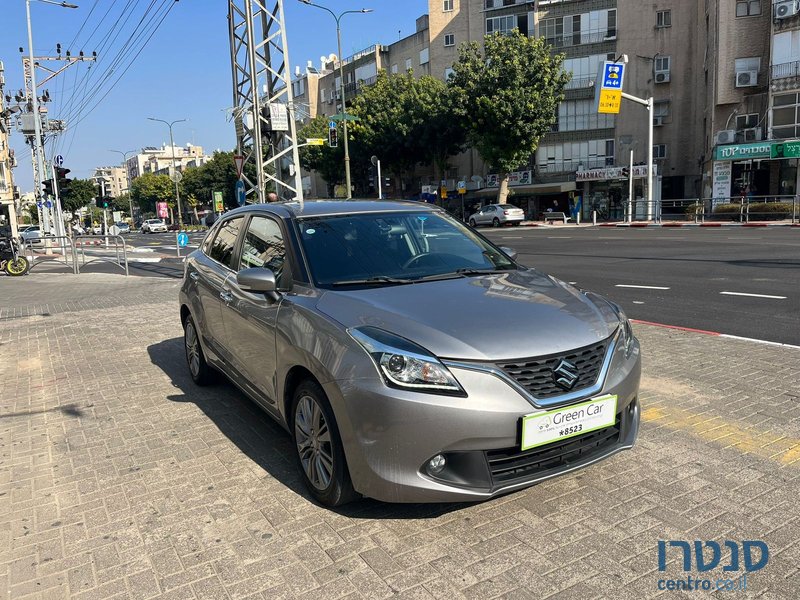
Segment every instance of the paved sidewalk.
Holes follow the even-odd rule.
[[[738,598],[800,598],[800,351],[636,324],[645,354],[643,390],[644,424],[637,447],[592,467],[486,503],[473,505],[391,505],[365,500],[333,512],[311,503],[293,464],[289,436],[229,384],[195,388],[184,365],[174,280],[106,275],[31,275],[21,279],[0,278],[0,598],[443,598],[646,598],[659,595],[659,579],[738,578],[742,572],[722,572],[731,555],[723,541],[764,540],[770,549],[767,567],[747,575],[747,590],[729,595]],[[724,550],[720,565],[707,573],[683,572],[678,548],[670,548],[665,573],[658,570],[658,540],[716,540]]]

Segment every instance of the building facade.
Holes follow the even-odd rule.
[[[99,185],[103,185],[106,195],[110,197],[117,198],[129,191],[129,185],[128,176],[126,167],[114,166],[108,167],[97,167],[94,172],[91,179]]]
[[[0,60],[0,228],[9,227],[13,236],[17,236],[17,225],[16,202],[18,195],[18,191],[14,184],[13,169],[16,165],[16,160],[13,150],[9,147],[10,126],[11,128],[10,113],[5,113],[4,96],[4,65]]]
[[[204,154],[203,148],[189,143],[184,147],[179,146],[171,147],[164,144],[160,147],[145,147],[136,155],[129,158],[126,163],[129,182],[146,173],[172,175],[174,159],[176,171],[183,171],[189,168],[199,167],[209,161],[211,157]]]

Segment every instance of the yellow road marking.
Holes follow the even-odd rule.
[[[700,438],[720,445],[726,448],[735,448],[744,453],[752,453],[765,458],[773,460],[783,465],[791,465],[800,466],[800,439],[781,436],[768,432],[762,432],[746,429],[736,423],[725,420],[721,417],[702,413],[697,413],[676,407],[652,406],[644,409],[642,413],[643,421],[671,428],[688,431]]]

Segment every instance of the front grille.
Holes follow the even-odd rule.
[[[620,417],[618,414],[615,425],[523,452],[518,448],[514,448],[486,451],[486,456],[494,485],[505,485],[529,479],[538,474],[543,474],[549,470],[563,468],[578,460],[583,460],[604,451],[618,442],[620,438]]]
[[[521,385],[537,399],[544,399],[562,395],[571,391],[577,391],[592,386],[598,378],[609,342],[610,338],[599,343],[572,351],[566,354],[521,359],[511,362],[498,363],[499,367]],[[556,384],[553,375],[553,369],[557,367],[562,359],[569,361],[577,367],[579,375],[575,384],[571,390],[566,390]]]

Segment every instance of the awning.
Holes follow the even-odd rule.
[[[544,194],[555,194],[572,191],[576,191],[576,183],[574,182],[562,182],[516,186],[509,187],[509,191],[513,191],[515,195]],[[498,188],[484,188],[473,193],[473,196],[480,197],[485,197],[496,196],[498,192]]]

